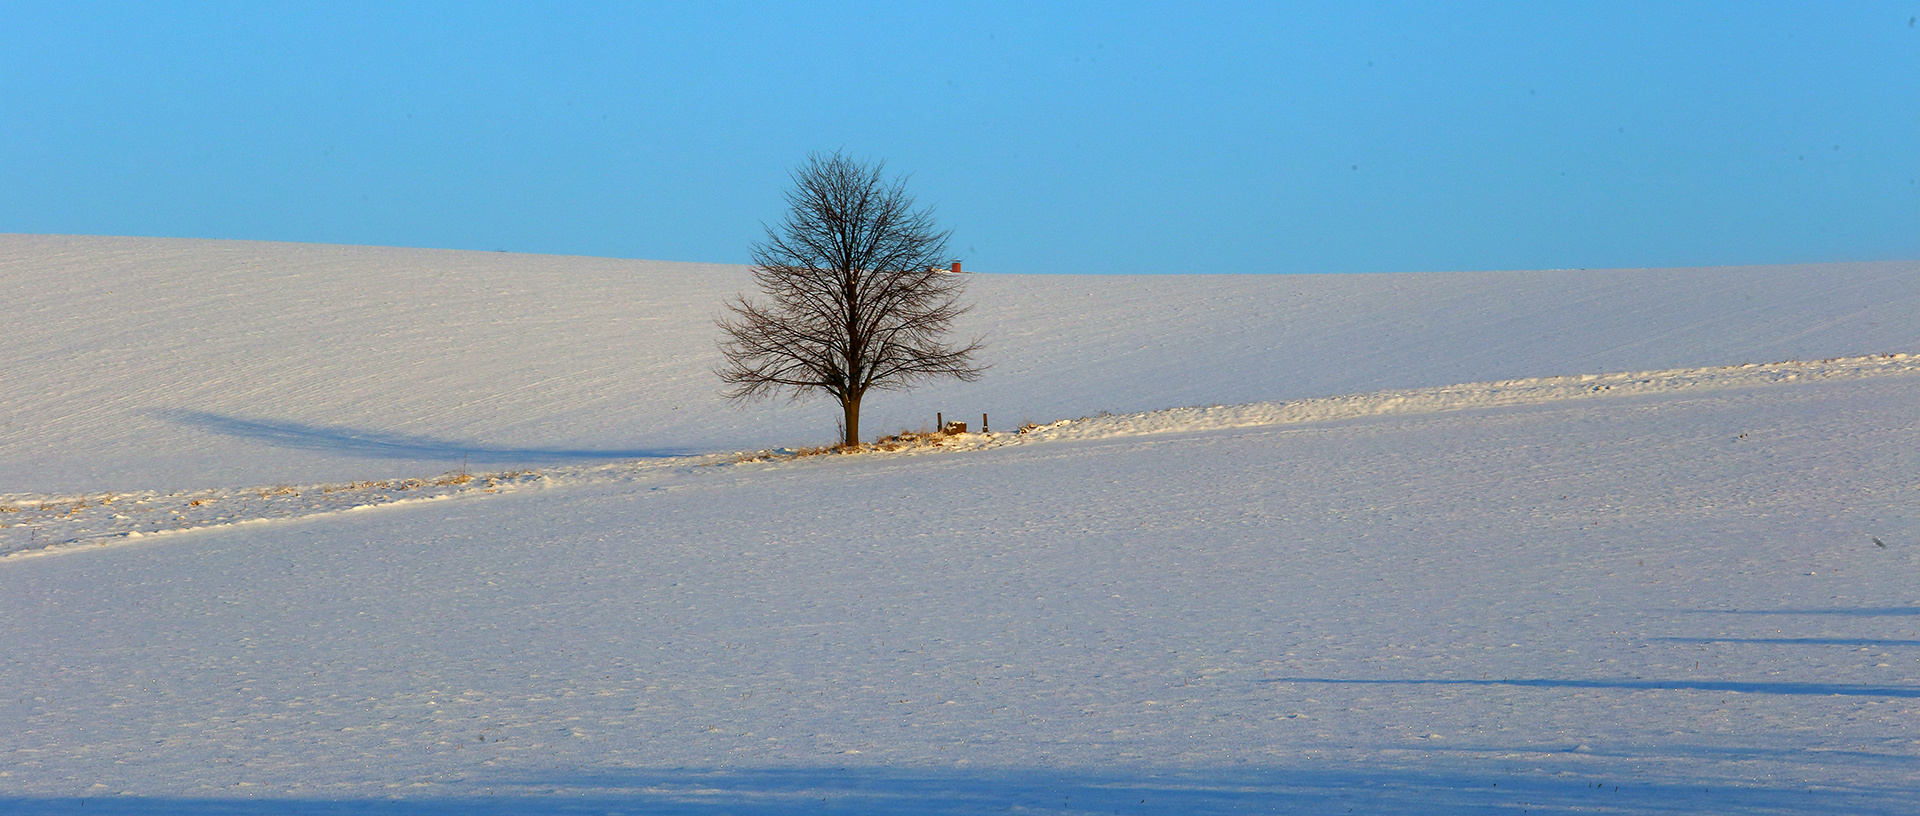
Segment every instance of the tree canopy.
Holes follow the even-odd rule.
[[[841,444],[858,445],[860,404],[868,390],[901,390],[923,380],[947,377],[973,382],[984,370],[973,358],[984,346],[980,339],[961,345],[946,341],[954,321],[971,307],[960,304],[965,278],[946,271],[948,231],[939,230],[930,209],[916,209],[903,179],[886,180],[882,163],[864,164],[837,153],[815,154],[792,174],[794,187],[786,195],[791,210],[779,227],[767,226],[765,240],[752,245],[753,276],[764,300],[738,295],[726,304],[728,314],[716,321],[724,334],[720,347],[727,364],[717,372],[734,400],[753,400],[788,392],[794,399],[820,391],[833,396],[843,409]]]

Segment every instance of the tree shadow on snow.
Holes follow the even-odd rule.
[[[426,459],[440,461],[463,459],[475,463],[515,464],[535,460],[547,462],[657,458],[688,455],[696,451],[668,449],[624,449],[520,448],[498,446],[373,430],[243,418],[193,410],[168,409],[149,412],[150,416],[226,436],[248,439],[280,447],[382,459]]]
[[[1366,813],[1393,816],[1524,811],[1534,813],[1668,813],[1672,812],[1846,814],[1905,814],[1920,805],[1920,794],[1897,781],[1882,787],[1826,787],[1817,792],[1789,782],[1751,780],[1736,788],[1703,786],[1690,780],[1653,781],[1558,768],[1540,769],[1536,758],[1517,770],[1504,762],[1434,763],[1415,769],[1402,766],[1252,767],[1171,771],[850,767],[618,769],[538,772],[506,777],[477,773],[462,780],[429,784],[439,794],[351,799],[245,794],[187,799],[143,796],[51,797],[0,797],[0,811],[40,814],[109,814],[236,816],[259,813],[494,816],[498,814],[553,813],[797,816],[801,814],[957,814],[1035,812],[1119,814]]]

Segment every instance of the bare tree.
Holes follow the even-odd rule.
[[[964,288],[962,276],[944,271],[948,231],[938,231],[930,209],[915,210],[903,178],[889,183],[882,176],[883,162],[868,166],[839,154],[814,154],[792,176],[795,187],[786,194],[791,210],[783,225],[766,228],[766,240],[752,245],[753,276],[767,301],[759,302],[738,294],[726,304],[728,314],[717,321],[725,336],[719,345],[727,363],[718,372],[734,401],[750,401],[790,391],[792,398],[823,391],[838,400],[843,412],[843,445],[858,445],[860,403],[870,389],[899,390],[926,379],[950,377],[973,382],[985,368],[974,365],[973,356],[984,347],[979,338],[964,346],[948,345],[944,339],[954,320],[970,309],[958,302]]]

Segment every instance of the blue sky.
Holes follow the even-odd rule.
[[[9,3],[0,40],[0,232],[178,236],[475,249],[735,263],[782,211],[789,171],[814,150],[885,160],[953,232],[952,249],[972,270],[993,272],[1250,273],[1676,266],[1920,258],[1920,2],[1669,2],[1089,3]]]

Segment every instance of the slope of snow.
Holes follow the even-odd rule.
[[[828,438],[832,413],[815,404],[728,408],[713,398],[711,311],[744,278],[736,267],[360,248],[19,236],[0,240],[22,330],[7,334],[1,546],[0,582],[0,811],[44,813],[1240,813],[1910,813],[1920,809],[1920,362],[1920,265],[1272,278],[974,278],[972,327],[995,343],[987,380],[888,396],[871,410],[875,429],[992,411],[996,433],[959,436],[946,452],[752,459],[730,453]]]
[[[729,406],[717,395],[714,317],[724,296],[750,285],[744,267],[465,252],[217,241],[0,235],[0,285],[10,292],[16,329],[0,335],[9,381],[0,401],[0,493],[236,487],[417,477],[459,469],[500,469],[824,443],[833,439],[837,409],[825,401]],[[982,381],[870,396],[862,425],[876,432],[931,426],[934,416],[989,418],[1002,428],[1098,413],[1308,398],[1511,379],[1802,360],[1920,350],[1920,265],[1892,263],[1759,268],[1398,275],[1200,276],[971,276],[969,332],[988,337],[991,369]]]
[[[492,473],[450,472],[433,477],[294,486],[282,484],[247,489],[0,495],[0,557],[60,553],[78,547],[223,526],[308,517],[388,505],[553,486],[628,481],[666,468],[709,467],[793,455],[784,451],[761,451],[730,455],[658,457],[613,464],[563,466]],[[934,444],[897,451],[880,450],[857,455],[945,453],[1051,441],[1192,432],[1379,416],[1527,405],[1600,397],[1673,396],[1685,392],[1920,374],[1920,355],[1886,354],[1859,358],[1477,383],[1330,398],[1180,408],[1126,415],[1109,414],[1028,426],[1013,433],[976,432],[938,436]]]

